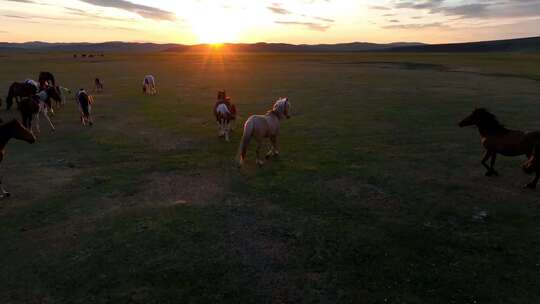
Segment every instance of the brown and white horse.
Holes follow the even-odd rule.
[[[155,77],[152,75],[146,75],[144,78],[143,82],[143,86],[142,91],[143,89],[143,94],[156,95],[157,93]]]
[[[526,155],[529,160],[521,166],[528,174],[537,173],[533,181],[525,185],[525,188],[535,189],[540,178],[540,168],[537,161],[537,153],[540,153],[540,132],[527,132],[516,130],[510,130],[500,124],[496,117],[485,109],[481,108],[475,110],[459,124],[460,127],[473,126],[477,126],[481,139],[481,143],[485,150],[484,157],[480,163],[487,169],[486,176],[499,176],[494,167],[496,160],[498,154],[511,157]]]
[[[277,144],[277,137],[279,133],[281,120],[290,118],[290,113],[291,105],[288,98],[280,98],[275,103],[272,109],[264,115],[256,115],[252,116],[246,121],[242,138],[239,148],[239,167],[243,166],[246,156],[248,147],[251,140],[253,137],[257,141],[256,158],[257,165],[263,165],[264,163],[260,156],[260,150],[264,139],[269,138],[271,143],[271,148],[266,157],[267,159],[271,157],[279,155]]]
[[[5,155],[5,149],[8,142],[13,138],[25,141],[31,144],[36,143],[36,138],[32,132],[22,126],[20,122],[16,120],[13,120],[5,124],[0,125],[0,161],[1,163]],[[0,179],[0,198],[10,197],[10,193],[5,190]]]

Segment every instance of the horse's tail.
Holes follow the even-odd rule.
[[[241,140],[238,152],[239,156],[239,165],[242,165],[247,153],[247,149],[254,133],[254,124],[253,120],[250,119],[245,123],[243,135]]]

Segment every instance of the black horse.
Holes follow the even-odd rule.
[[[39,76],[39,80],[40,89],[44,89],[48,86],[56,87],[56,82],[55,78],[53,74],[49,72],[40,72]]]
[[[8,95],[6,99],[6,110],[10,110],[13,105],[13,100],[15,99],[17,103],[18,104],[21,98],[30,97],[37,94],[37,88],[33,85],[29,83],[24,83],[14,82],[10,87],[8,93]]]

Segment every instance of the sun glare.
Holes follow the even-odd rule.
[[[211,10],[202,10],[195,13],[190,21],[191,26],[194,33],[197,37],[200,43],[205,43],[217,46],[224,43],[233,42],[237,42],[239,38],[242,29],[241,18],[237,18],[223,11],[209,9]]]

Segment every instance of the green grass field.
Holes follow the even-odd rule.
[[[540,193],[520,189],[530,179],[520,168],[521,159],[500,158],[497,165],[502,177],[484,178],[479,137],[475,128],[459,129],[456,124],[478,106],[488,107],[511,128],[540,130],[540,55],[348,54],[239,54],[227,56],[187,54],[116,54],[97,59],[75,60],[68,54],[0,54],[0,93],[4,98],[11,81],[36,78],[39,71],[52,71],[63,86],[91,88],[94,77],[102,78],[106,90],[96,96],[94,128],[81,128],[74,99],[53,118],[59,131],[52,135],[44,123],[36,145],[12,141],[0,169],[4,184],[14,197],[0,201],[0,303],[505,303],[540,303]],[[259,169],[255,164],[253,145],[245,169],[233,167],[243,121],[250,115],[264,113],[278,96],[290,96],[293,118],[285,122],[279,139],[281,157]],[[226,88],[239,109],[241,118],[230,144],[218,139],[211,109],[218,89]],[[148,72],[157,76],[159,96],[141,96],[141,80]],[[0,116],[4,121],[19,114],[1,111]]]

